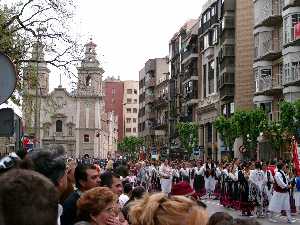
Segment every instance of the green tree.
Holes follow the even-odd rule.
[[[118,143],[118,150],[122,152],[125,155],[131,159],[136,159],[138,158],[139,148],[143,145],[143,141],[141,138],[132,136],[124,137],[122,141]]]
[[[176,124],[176,128],[178,132],[179,138],[181,142],[182,147],[188,152],[189,156],[192,154],[193,148],[195,148],[198,144],[198,126],[196,123],[190,122],[180,122]]]
[[[230,149],[231,151],[233,148],[233,146],[236,138],[238,137],[237,132],[237,127],[235,122],[233,119],[233,117],[227,118],[223,116],[219,116],[215,121],[213,125],[215,125],[214,126],[220,134],[221,139],[224,141],[224,145]]]

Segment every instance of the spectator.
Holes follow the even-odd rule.
[[[76,222],[76,214],[77,208],[76,203],[82,193],[95,187],[98,187],[100,183],[99,173],[94,165],[86,164],[78,164],[76,168],[75,169],[74,175],[75,179],[75,184],[77,188],[77,190],[72,193],[66,200],[63,204],[63,213],[61,217],[61,224],[64,225],[72,225]]]
[[[4,173],[13,168],[17,168],[19,167],[20,159],[18,155],[14,152],[13,152],[8,155],[1,158],[0,161],[0,176],[3,172]]]
[[[173,196],[169,197],[163,193],[158,193],[150,196],[146,194],[143,198],[132,203],[132,207],[129,212],[129,220],[132,225],[166,225],[164,224],[173,225],[180,225],[184,224],[189,225],[206,225],[207,221],[207,213],[205,209],[197,204],[197,202],[182,196]]]
[[[51,180],[55,186],[59,194],[60,198],[67,188],[67,182],[66,165],[64,156],[64,152],[61,146],[52,146],[50,150],[43,150],[30,152],[26,160],[32,163],[32,169],[42,174]],[[58,224],[60,225],[60,218],[63,212],[63,208],[59,203],[58,208],[59,208],[58,219]]]
[[[39,225],[43,224],[52,225],[57,225],[58,205],[58,194],[52,182],[42,175],[34,171],[17,169],[14,169],[7,172],[0,177],[0,225]]]
[[[130,183],[126,183],[122,186],[124,186],[124,193],[121,194],[119,198],[119,203],[121,208],[123,208],[123,207],[129,199],[129,194],[131,193],[132,189],[132,184]]]
[[[118,224],[118,220],[116,219],[117,213],[115,209],[116,200],[116,196],[109,188],[105,187],[97,187],[83,193],[80,198],[77,202],[78,216],[78,220],[88,222],[92,225],[101,225],[112,224],[110,225]]]
[[[100,175],[101,182],[101,186],[110,188],[117,196],[120,196],[123,192],[123,188],[122,183],[118,174],[108,171],[106,171]]]
[[[136,187],[132,190],[131,195],[129,199],[126,203],[122,209],[123,214],[124,216],[127,220],[127,221],[129,220],[128,215],[129,209],[130,211],[131,203],[134,201],[142,198],[146,191],[144,187],[143,186],[139,186],[137,187]]]
[[[230,224],[234,223],[233,222],[233,217],[227,213],[225,212],[217,212],[215,213],[210,217],[207,225],[211,225],[224,224],[227,222]]]
[[[67,163],[67,167],[66,171],[67,175],[67,187],[65,191],[61,197],[61,199],[60,197],[62,204],[69,196],[69,195],[73,193],[75,189],[75,178],[74,174],[76,166],[76,161],[72,159],[69,159]]]

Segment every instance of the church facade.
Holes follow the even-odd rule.
[[[24,86],[23,115],[25,123],[25,133],[34,135],[39,147],[46,147],[52,144],[58,144],[63,145],[68,156],[73,157],[80,157],[85,154],[89,154],[91,157],[104,158],[111,156],[113,157],[117,149],[118,133],[117,118],[114,112],[104,112],[104,95],[102,77],[104,71],[96,57],[96,44],[91,41],[85,45],[85,56],[77,70],[77,76],[78,78],[76,90],[69,92],[60,85],[51,92],[49,92],[49,77],[50,71],[47,67],[46,63],[30,64],[24,70],[24,76],[29,77],[36,73],[38,79],[25,79]],[[43,45],[36,43],[33,49],[32,58],[40,61],[44,61]],[[34,80],[38,82],[33,83]]]

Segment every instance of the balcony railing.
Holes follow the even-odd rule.
[[[299,82],[300,80],[300,65],[295,66],[285,65],[284,73],[282,81],[284,86],[285,85],[290,83]]]
[[[282,0],[257,0],[254,4],[254,25],[257,26],[261,25],[266,26],[272,26],[282,20],[282,16],[281,15],[283,7],[283,5]]]
[[[190,59],[197,58],[198,56],[198,52],[196,47],[195,47],[193,48],[192,48],[182,53],[182,62],[183,64],[190,60]]]
[[[282,74],[278,74],[274,76],[275,77],[269,76],[261,77],[256,80],[256,92],[263,92],[268,91],[274,89],[281,89],[282,87]]]

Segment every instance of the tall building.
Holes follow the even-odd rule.
[[[116,133],[111,129],[107,129],[104,125],[116,126],[115,123],[114,115],[110,115],[110,121],[101,119],[104,115],[104,106],[102,80],[102,75],[104,71],[101,67],[96,57],[96,44],[91,41],[85,45],[85,58],[81,61],[81,65],[77,68],[78,72],[78,76],[77,89],[70,93],[60,85],[49,93],[49,70],[45,62],[37,64],[31,63],[24,69],[24,73],[27,79],[24,79],[24,97],[22,110],[25,122],[25,133],[34,135],[40,147],[46,147],[51,144],[60,144],[64,147],[68,156],[77,157],[87,154],[91,156],[104,158],[109,155],[113,155],[117,148],[105,148],[103,144],[105,135],[117,140]],[[33,46],[32,59],[37,60],[44,61],[43,45],[39,43]],[[36,72],[38,79],[33,79]]]
[[[189,121],[191,122],[195,118],[198,94],[198,68],[197,64],[198,56],[198,41],[197,39],[198,29],[197,25],[199,21],[193,19],[188,21],[181,27],[179,31],[174,34],[169,43],[169,69],[170,73],[169,88],[169,96],[168,113],[169,117],[168,130],[168,134],[170,153],[171,157],[178,157],[181,151],[179,148],[180,144],[176,130],[176,125],[178,122]]]
[[[123,81],[124,85],[123,113],[124,129],[124,136],[138,136],[138,121],[139,101],[139,82],[137,81],[127,80],[129,81]]]
[[[291,0],[289,1],[272,0],[268,1],[262,0],[254,1],[254,9],[253,13],[254,19],[253,29],[254,44],[255,48],[253,60],[253,65],[255,86],[253,102],[258,107],[262,108],[267,114],[269,119],[276,121],[280,118],[279,105],[281,100],[293,101],[300,98],[300,9],[300,1]],[[259,146],[261,157],[267,158],[271,158],[275,156],[273,151],[261,142]]]
[[[118,141],[122,140],[124,136],[124,126],[123,115],[124,101],[123,103],[124,97],[124,84],[119,78],[109,77],[104,80],[104,90],[105,94],[104,98],[105,104],[105,111],[106,113],[111,112],[115,112],[113,113],[117,116],[118,126]]]
[[[233,152],[227,150],[213,124],[215,120],[220,114],[229,117],[238,109],[248,109],[253,107],[253,77],[252,63],[253,47],[253,39],[251,34],[253,30],[253,1],[217,0],[209,0],[203,7],[199,20],[199,28],[198,32],[199,44],[199,58],[198,62],[199,76],[199,102],[197,112],[197,121],[200,126],[199,131],[199,146],[205,158],[219,159],[233,156]]]
[[[168,107],[167,103],[168,89],[168,69],[167,58],[157,58],[153,59],[150,59],[146,62],[144,67],[140,70],[139,75],[139,122],[138,126],[139,132],[139,137],[143,138],[145,145],[148,151],[152,151],[152,153],[166,149],[168,141],[167,136],[167,123]]]

